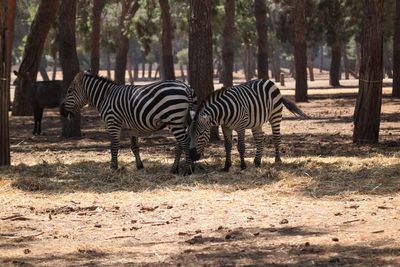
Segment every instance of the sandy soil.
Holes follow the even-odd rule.
[[[7,266],[156,266],[163,265],[186,266],[234,266],[238,265],[255,266],[400,266],[400,100],[388,97],[391,88],[385,88],[382,109],[380,143],[376,145],[359,146],[352,143],[352,117],[355,103],[356,81],[342,81],[342,88],[330,88],[324,80],[310,83],[310,101],[298,106],[312,118],[308,120],[298,120],[286,110],[282,124],[282,164],[274,164],[269,125],[265,125],[266,149],[261,168],[255,168],[252,164],[254,145],[249,131],[247,140],[248,170],[240,171],[236,148],[233,154],[233,166],[230,173],[220,173],[224,160],[223,141],[213,143],[207,153],[207,157],[196,164],[196,173],[188,177],[169,174],[169,169],[173,161],[172,149],[173,137],[165,130],[143,137],[141,141],[145,169],[137,172],[128,144],[128,138],[124,135],[119,159],[121,170],[114,172],[109,170],[109,141],[104,126],[93,109],[83,108],[82,138],[66,140],[59,137],[60,125],[57,110],[48,110],[44,113],[42,136],[32,136],[32,117],[11,117],[11,132],[12,168],[0,168],[0,266]],[[281,92],[292,99],[294,82],[289,80]]]

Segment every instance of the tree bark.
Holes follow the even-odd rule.
[[[267,9],[265,0],[255,0],[255,8],[256,26],[258,38],[257,62],[257,74],[258,78],[268,79],[268,44],[267,21],[267,17],[266,19]]]
[[[347,45],[345,44],[344,43],[342,47],[343,53],[343,64],[345,75],[345,79],[348,80],[349,78],[349,63],[347,55]]]
[[[190,85],[195,91],[200,102],[211,92],[214,90],[213,83],[212,41],[211,20],[211,8],[212,0],[190,0],[190,7],[189,30],[189,71]]]
[[[114,79],[117,84],[125,84],[125,76],[127,61],[127,55],[129,51],[129,39],[126,34],[127,28],[126,30],[125,23],[127,21],[131,21],[140,6],[138,0],[131,6],[132,0],[122,0],[122,10],[120,19],[119,23],[120,29],[118,40],[119,45],[117,49],[115,67]]]
[[[234,55],[232,41],[235,34],[235,0],[226,0],[225,5],[225,19],[223,31],[223,36],[222,59],[222,82],[224,87],[228,87],[233,85],[233,71]]]
[[[321,45],[320,50],[320,72],[321,74],[323,70],[324,60],[324,47],[325,46]]]
[[[16,8],[16,0],[8,0],[7,23],[7,29],[8,33],[7,40],[7,50],[8,48],[7,55],[7,61],[8,63],[7,68],[8,74],[7,78],[8,80],[7,85],[9,91],[11,76],[10,78],[12,59],[12,55],[14,35],[15,22]],[[8,91],[8,95],[10,96],[10,94]]]
[[[38,10],[32,23],[28,37],[25,45],[23,59],[18,72],[21,73],[25,73],[29,72],[29,78],[31,82],[36,81],[38,71],[47,35],[54,20],[59,4],[59,0],[41,0],[39,6]],[[28,88],[21,88],[20,84],[26,84],[27,81],[21,81],[17,86],[16,84],[14,99],[12,115],[28,115],[32,114],[32,109],[25,96],[25,91]]]
[[[310,81],[314,81],[315,80],[314,77],[313,67],[312,52],[313,48],[309,46],[307,48],[307,66],[309,73]]]
[[[213,80],[212,42],[211,19],[211,12],[212,0],[190,0],[189,32],[189,82],[191,86],[195,91],[198,98],[199,104],[210,92],[214,91]],[[212,140],[219,139],[218,134],[218,128],[212,128],[211,137]]]
[[[100,43],[101,21],[101,15],[104,3],[104,1],[102,0],[94,0],[92,12],[93,13],[92,24],[91,48],[91,57],[90,61],[91,67],[91,73],[96,74],[98,74],[99,70],[100,60]]]
[[[340,71],[341,51],[341,46],[342,45],[338,44],[331,47],[331,57],[330,76],[330,85],[335,86],[340,86]]]
[[[75,76],[79,71],[79,63],[76,48],[75,32],[76,10],[76,0],[62,0],[61,3],[59,13],[59,53],[60,61],[63,73],[63,83],[65,91],[73,80]],[[61,135],[64,137],[77,137],[81,136],[80,117],[80,113],[76,113],[73,119],[69,120],[62,117],[62,131]]]
[[[9,110],[9,71],[9,59],[8,54],[9,56],[8,41],[9,35],[7,31],[7,25],[8,5],[7,0],[0,0],[0,166],[10,166],[10,153],[9,130],[9,116],[8,118]]]
[[[306,32],[305,9],[305,0],[297,0],[295,8],[295,69],[296,77],[295,94],[295,98],[296,102],[305,102],[308,100],[307,89],[307,70],[306,47]]]
[[[400,0],[396,0],[396,17],[394,25],[394,29],[393,48],[393,83],[392,96],[395,97],[400,97],[400,26],[399,28],[400,22]]]
[[[175,80],[175,76],[173,59],[172,46],[172,34],[170,16],[170,11],[169,7],[168,0],[159,0],[161,9],[162,23],[162,50],[161,48],[162,55],[161,80]]]
[[[383,63],[382,59],[383,51],[383,29],[382,25],[384,0],[366,0],[365,5],[363,23],[363,27],[361,51],[361,60],[359,86],[359,91],[354,114],[354,123],[353,142],[362,144],[373,143],[377,143],[379,138],[380,116],[381,111],[382,89]]]

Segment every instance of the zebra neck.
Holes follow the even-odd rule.
[[[97,110],[100,110],[101,105],[103,101],[107,96],[110,90],[115,84],[107,80],[95,77],[89,77],[87,83],[86,82],[86,87],[89,103],[97,108]]]

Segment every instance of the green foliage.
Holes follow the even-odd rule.
[[[140,10],[139,10],[134,18],[134,28],[137,35],[138,39],[142,46],[144,53],[146,56],[149,54],[150,50],[153,40],[155,40],[154,35],[160,32],[161,26],[160,20],[161,12],[159,6],[155,0],[149,0],[147,1],[141,1],[142,5]]]

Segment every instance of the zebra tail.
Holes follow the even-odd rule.
[[[301,119],[308,119],[309,117],[302,111],[296,106],[296,104],[290,101],[284,97],[282,97],[282,101],[286,108],[294,114],[300,116]]]

